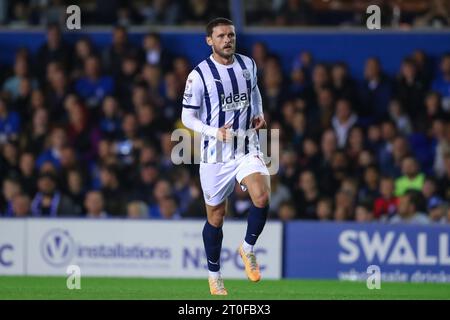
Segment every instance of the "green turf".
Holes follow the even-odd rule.
[[[1,276],[0,281],[0,299],[132,299],[170,299],[185,300],[208,299],[255,299],[259,300],[276,299],[294,300],[299,299],[400,299],[408,300],[413,299],[450,299],[450,284],[419,283],[382,283],[380,290],[368,290],[364,282],[330,281],[296,280],[263,280],[258,283],[251,283],[245,280],[225,280],[225,284],[229,293],[228,297],[210,297],[206,280],[178,279],[111,278],[85,277],[81,278],[81,290],[69,290],[66,286],[66,278],[60,277],[33,277]]]

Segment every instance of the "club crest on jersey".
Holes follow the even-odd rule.
[[[221,107],[222,111],[231,111],[243,109],[248,107],[249,106],[249,102],[247,93],[234,94],[234,95],[230,93],[227,97],[223,93],[221,96]]]
[[[250,71],[246,69],[247,70],[243,70],[243,72],[242,70],[243,76],[246,80],[250,80],[251,77],[250,72]]]

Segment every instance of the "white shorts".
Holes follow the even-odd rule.
[[[240,185],[245,177],[253,173],[260,173],[264,175],[269,175],[268,170],[261,157],[256,154],[248,154],[238,159],[234,159],[224,163],[207,163],[201,162],[199,171],[201,184],[205,201],[205,203],[211,206],[215,206],[220,204],[233,192],[235,185],[235,178]],[[242,188],[245,192],[246,188],[241,184]]]

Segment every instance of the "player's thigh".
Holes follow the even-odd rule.
[[[219,164],[208,164],[202,163],[200,166],[200,178],[204,199],[207,206],[207,212],[209,206],[210,210],[208,211],[215,215],[215,212],[219,212],[217,215],[221,214],[225,211],[221,209],[225,201],[232,192],[235,185],[233,168],[231,165]]]
[[[237,181],[246,188],[248,189],[252,202],[256,205],[261,204],[265,205],[264,202],[268,202],[270,195],[270,175],[266,166],[258,155],[248,155],[242,159],[241,163],[238,168],[236,176]]]

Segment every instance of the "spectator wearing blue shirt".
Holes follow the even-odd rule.
[[[112,94],[114,89],[114,82],[112,77],[108,76],[102,76],[100,68],[100,62],[96,56],[91,56],[86,59],[84,67],[85,76],[81,78],[76,82],[75,86],[75,90],[77,94],[84,98],[87,106],[94,109],[100,106],[104,98],[108,95]]]
[[[0,145],[4,143],[8,140],[16,140],[20,129],[20,117],[18,113],[14,112],[9,112],[5,101],[0,97]]]
[[[445,111],[450,112],[450,53],[446,53],[442,58],[440,67],[441,75],[433,81],[432,85],[432,89],[440,94],[442,98],[442,106]]]
[[[60,168],[61,151],[67,142],[67,135],[65,131],[62,127],[55,127],[52,131],[50,137],[50,147],[42,153],[40,154],[36,161],[36,167],[39,168],[46,162],[49,161],[58,169]]]
[[[121,128],[121,122],[120,118],[121,116],[121,112],[116,98],[112,96],[108,96],[103,100],[102,107],[102,114],[100,118],[100,129],[103,137],[113,139],[118,138]]]

